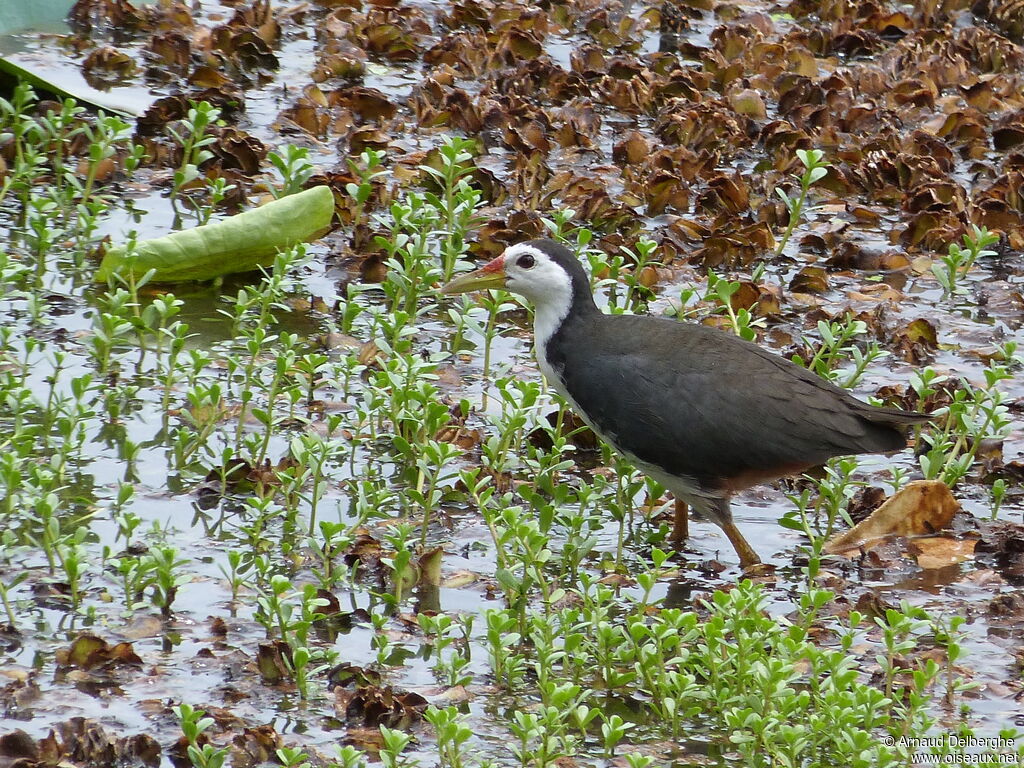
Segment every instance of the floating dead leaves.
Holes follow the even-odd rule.
[[[364,729],[376,730],[381,726],[406,729],[420,720],[428,705],[427,700],[419,694],[411,691],[404,691],[383,683],[379,672],[343,662],[328,672],[328,689],[333,692],[335,713],[350,727],[349,736],[359,747],[378,751],[377,737],[368,737]]]
[[[257,138],[235,127],[227,126],[220,129],[216,141],[209,148],[220,161],[221,169],[236,169],[249,176],[254,175],[261,170],[262,164],[268,153],[268,147]]]
[[[313,79],[280,118],[323,140],[336,135],[353,154],[370,147],[394,151],[410,115],[422,128],[448,127],[511,150],[490,172],[488,201],[502,206],[510,198],[529,208],[569,206],[599,229],[635,232],[645,216],[695,212],[717,237],[692,257],[705,265],[744,266],[772,247],[771,230],[783,215],[770,189],[780,181],[773,173],[720,174],[723,162],[755,147],[767,157],[756,169],[788,174],[797,169],[794,151],[819,140],[835,148],[836,163],[818,187],[851,202],[850,221],[891,230],[885,235],[909,248],[942,251],[970,220],[1005,229],[1014,248],[1024,246],[1024,208],[1006,166],[978,165],[977,179],[992,179],[991,194],[971,195],[951,173],[960,159],[984,160],[991,147],[1009,157],[1024,144],[1021,91],[1004,77],[1024,58],[1004,37],[957,21],[948,10],[892,11],[873,4],[831,5],[822,16],[811,12],[812,3],[791,3],[800,25],[782,24],[756,9],[740,14],[721,10],[704,46],[674,37],[693,18],[702,18],[701,3],[668,4],[633,17],[606,8],[565,6],[518,8],[505,4],[451,4],[431,16],[417,5],[320,1],[321,10],[272,8],[266,0],[236,10],[227,22],[204,27],[200,11],[169,4],[137,10],[123,0],[78,0],[71,14],[85,30],[93,23],[153,32],[145,48],[157,63],[146,74],[164,83],[177,77],[193,88],[239,89],[249,86],[248,73],[273,70],[282,26],[298,26],[314,15],[325,34],[317,41]],[[402,63],[420,59],[429,67],[407,100],[365,83],[368,61]],[[591,187],[578,183],[581,159],[602,161],[603,122],[616,113],[653,116],[650,127],[632,128],[611,147],[615,167],[599,167]],[[904,268],[892,254],[838,254],[828,267],[880,271]],[[1006,5],[978,3],[996,24],[1014,28]],[[550,54],[575,29],[566,70]],[[902,221],[883,221],[869,206],[902,206]],[[666,49],[642,55],[643,42],[656,26]],[[246,157],[219,161],[249,174],[257,159],[244,150]],[[822,67],[823,58],[840,54],[881,54]],[[173,164],[173,159],[147,145],[154,162]],[[681,64],[679,53],[699,61],[699,68]]]
[[[734,311],[746,309],[756,316],[766,317],[780,315],[782,302],[782,288],[776,284],[756,283],[749,281],[740,281],[739,288],[729,296],[730,305]]]
[[[944,568],[973,558],[976,550],[977,540],[970,538],[954,538],[947,536],[915,538],[907,543],[907,552],[913,556],[920,568],[925,569],[935,569]]]
[[[991,568],[1000,574],[1010,583],[1016,586],[1024,586],[1024,526],[1008,521],[986,521],[979,524],[981,538],[977,543],[975,550],[979,563]]]
[[[442,428],[435,436],[435,440],[452,444],[464,451],[473,450],[480,444],[483,436],[480,430],[469,428],[463,425],[453,425],[451,424]]]
[[[68,668],[72,667],[84,670],[103,670],[108,671],[120,666],[142,666],[142,660],[134,651],[131,643],[122,642],[112,645],[98,636],[88,633],[81,633],[68,647],[56,650],[56,661],[59,667]]]
[[[257,648],[256,665],[262,679],[267,685],[276,685],[291,679],[291,671],[293,667],[291,646],[286,642],[279,640],[259,644]]]
[[[659,114],[654,125],[654,133],[664,143],[670,145],[680,145],[698,153],[705,151],[712,152],[720,151],[722,147],[737,148],[746,140],[746,132],[737,117],[727,105],[721,102],[691,105],[681,99],[670,101]]]
[[[829,290],[828,274],[824,268],[812,265],[803,268],[794,276],[790,283],[789,288],[793,293],[816,294],[822,294]]]
[[[105,29],[109,28],[121,30],[130,29],[139,25],[143,19],[143,14],[127,0],[77,0],[68,12],[68,22],[79,32],[86,33],[96,29]]]
[[[221,87],[230,84],[251,85],[254,74],[257,82],[267,81],[280,62],[271,48],[279,42],[281,28],[269,0],[256,0],[243,9],[237,9],[227,23],[208,26],[196,22],[200,9],[190,9],[183,3],[166,3],[137,9],[126,0],[77,0],[68,15],[72,25],[80,34],[109,29],[117,30],[120,39],[128,32],[148,32],[151,36],[145,47],[162,66],[149,66],[144,70],[147,80],[160,83],[182,78],[190,85],[202,87]],[[108,46],[100,46],[87,56],[82,66],[87,79],[120,83],[140,71],[133,54]],[[193,61],[197,62],[194,70],[190,71]]]
[[[224,494],[253,493],[262,496],[281,485],[281,474],[294,471],[299,465],[293,457],[286,456],[274,463],[267,459],[257,466],[244,459],[234,458],[222,466],[211,468],[202,482],[196,489],[200,508],[207,509],[217,506]]]
[[[46,766],[68,766],[73,765],[106,766],[138,764],[155,767],[161,763],[161,747],[151,735],[143,734],[119,738],[109,735],[99,723],[82,717],[76,717],[56,724],[51,728],[47,736],[37,740],[19,728],[0,737],[0,764],[8,768],[42,768]]]
[[[893,336],[891,347],[895,352],[905,360],[916,365],[925,364],[933,359],[938,346],[937,330],[932,322],[924,318],[917,318],[896,331]]]
[[[343,557],[343,561],[348,568],[358,564],[361,569],[375,571],[381,567],[380,561],[383,554],[383,550],[380,540],[367,533],[360,533],[354,539]]]
[[[985,17],[1010,38],[1018,41],[1024,38],[1024,10],[1019,3],[1012,2],[1006,3],[993,0],[980,0],[972,5],[973,12]]]
[[[733,109],[739,114],[755,119],[761,120],[766,118],[767,112],[763,98],[759,92],[748,88],[731,91],[728,100]]]
[[[960,506],[944,482],[920,480],[909,483],[850,530],[836,535],[825,544],[825,552],[851,557],[868,552],[880,546],[893,544],[897,538],[909,538],[904,551],[914,557],[919,567],[927,569],[945,567],[972,557],[977,541],[973,539],[932,535],[948,528]]]
[[[121,671],[125,668],[140,668],[143,662],[135,653],[131,643],[122,642],[111,645],[98,636],[88,633],[82,633],[67,647],[56,649],[57,680],[69,683],[88,695],[99,697],[123,693],[120,686],[122,679]]]
[[[669,171],[659,169],[654,171],[645,179],[627,187],[627,189],[636,189],[640,194],[638,202],[646,204],[646,212],[648,216],[658,216],[667,211],[684,212],[689,209],[690,197],[689,188],[685,181],[675,174]]]
[[[574,413],[563,409],[549,413],[546,417],[549,427],[539,427],[530,432],[527,437],[531,444],[545,451],[550,451],[554,444],[552,436],[567,437],[577,450],[592,454],[599,451],[599,442],[594,432]]]
[[[845,239],[835,244],[832,254],[825,264],[831,269],[848,270],[856,270],[869,273],[902,271],[909,268],[911,262],[904,251],[888,248],[881,248]],[[852,214],[864,218],[873,217],[869,208],[850,209]]]
[[[259,725],[261,726],[243,728],[242,732],[233,736],[231,742],[231,765],[240,768],[248,768],[278,761],[278,750],[284,745],[281,737],[271,725]]]
[[[0,688],[0,708],[6,719],[27,721],[33,719],[35,707],[42,697],[42,690],[37,681],[39,673],[35,670],[28,670],[11,665],[7,665],[0,673],[10,681]]]
[[[364,121],[377,122],[389,120],[397,114],[397,105],[378,89],[361,86],[355,86],[338,89],[327,93],[327,102],[329,106],[347,109]]]
[[[154,79],[163,79],[175,75],[181,76],[187,74],[191,56],[191,44],[189,38],[180,31],[173,30],[151,36],[145,47],[159,66],[154,66],[151,70],[147,70],[147,77]],[[164,75],[157,74],[165,71]]]
[[[1004,462],[1002,458],[1000,445],[999,456],[990,457],[983,460],[982,465],[984,471],[983,482],[991,483],[998,479],[1003,479],[1008,483],[1011,495],[1019,497],[1024,489],[1024,462],[1017,460]]]
[[[101,89],[122,81],[134,75],[137,70],[135,59],[121,51],[109,46],[101,46],[90,52],[83,61],[81,65],[83,75],[88,83],[94,87]]]
[[[622,165],[639,165],[651,155],[651,144],[645,135],[638,131],[632,130],[625,133],[623,137],[614,144],[612,154],[613,160]]]
[[[703,239],[701,246],[693,251],[691,262],[707,267],[739,267],[748,266],[774,247],[774,240],[769,226],[763,222],[756,222],[739,227],[723,222],[720,228],[717,228]]]
[[[850,500],[847,511],[852,521],[856,523],[865,519],[885,501],[885,492],[883,488],[876,486],[865,486],[858,489]]]

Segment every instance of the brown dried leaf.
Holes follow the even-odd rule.
[[[236,169],[249,176],[254,175],[260,171],[263,162],[269,151],[268,147],[256,137],[232,126],[227,126],[221,129],[219,140],[210,147],[216,157],[220,159],[221,169]]]
[[[658,170],[643,183],[642,188],[647,207],[646,212],[648,216],[657,216],[669,210],[683,212],[689,210],[689,193],[687,185],[681,178],[674,174],[663,170]]]
[[[802,293],[819,294],[827,292],[829,288],[828,274],[824,268],[815,266],[807,266],[802,269],[794,276],[789,285],[789,289],[794,292]]]
[[[86,670],[102,666],[111,667],[127,664],[139,667],[143,662],[135,653],[130,643],[124,642],[111,646],[103,639],[90,633],[82,633],[66,648],[58,649],[56,655],[58,665],[64,667],[75,667]]]
[[[21,758],[35,762],[39,757],[39,750],[35,739],[21,729],[17,729],[0,737],[0,758],[11,759],[11,765],[18,765],[17,759]],[[29,768],[26,763],[24,768]]]
[[[960,507],[947,486],[939,481],[920,480],[909,483],[877,509],[867,518],[848,531],[835,535],[825,545],[825,552],[851,557],[860,551],[871,548],[877,544],[894,536],[911,536],[934,533],[948,526],[954,514]]]
[[[135,60],[127,54],[109,46],[103,46],[92,51],[82,62],[83,73],[88,77],[102,78],[113,78],[120,80],[132,76],[137,70]]]
[[[350,150],[353,155],[358,155],[368,149],[372,149],[380,151],[387,150],[391,141],[391,137],[389,133],[375,128],[371,126],[363,126],[354,130],[349,136],[349,144]]]
[[[360,533],[355,539],[342,559],[346,566],[350,567],[358,562],[364,567],[375,567],[379,564],[382,551],[381,542],[370,534]]]
[[[765,104],[761,95],[758,91],[750,89],[743,89],[731,93],[728,98],[731,106],[738,113],[752,118],[756,120],[762,120],[766,118],[767,114]]]
[[[1024,577],[1024,527],[1017,523],[1003,520],[985,521],[979,524],[981,539],[975,547],[975,555],[981,564],[992,568],[1009,581],[1019,584]]]
[[[246,727],[243,731],[232,738],[231,763],[239,768],[262,765],[268,762],[276,762],[277,752],[283,745],[283,741],[271,724],[258,726],[254,728]]]
[[[256,663],[259,672],[264,682],[270,685],[274,685],[290,678],[290,671],[291,648],[286,642],[278,640],[271,642],[259,644],[257,652]]]
[[[450,425],[440,429],[435,438],[436,440],[453,444],[465,451],[473,450],[479,445],[482,439],[482,434],[480,430],[468,428],[464,426],[456,426]]]
[[[907,551],[915,557],[917,564],[923,569],[936,569],[950,566],[972,558],[977,540],[973,539],[956,539],[948,537],[927,537],[915,539],[908,543]]]
[[[467,570],[461,570],[453,573],[443,579],[441,583],[442,587],[448,589],[459,589],[478,582],[480,578],[478,574]]]
[[[651,152],[651,144],[640,131],[630,130],[613,147],[613,160],[620,165],[636,165],[647,159]]]
[[[120,29],[136,27],[143,21],[143,15],[127,0],[77,0],[69,11],[67,18],[69,23],[80,30],[86,32],[91,31],[94,27]]]
[[[368,752],[373,755],[378,754],[384,746],[383,737],[378,727],[349,727],[342,742],[347,745],[351,745],[363,751]]]
[[[211,66],[203,65],[195,68],[188,78],[189,84],[197,87],[206,88],[217,88],[224,87],[233,81],[219,69]]]
[[[903,270],[910,266],[910,260],[904,251],[890,249],[882,250],[844,239],[836,248],[833,255],[827,260],[827,266],[834,269],[852,269],[873,272],[887,272]]]
[[[923,318],[917,318],[893,334],[892,343],[893,351],[905,360],[916,365],[922,364],[930,361],[938,347],[936,328],[931,322]]]
[[[417,58],[419,49],[415,36],[393,23],[382,23],[365,30],[365,36],[366,50],[372,53],[380,54],[394,61],[411,61]]]
[[[365,120],[376,121],[393,118],[397,111],[397,105],[378,89],[361,86],[337,89],[327,95],[328,103],[332,106],[338,106],[347,108]]]

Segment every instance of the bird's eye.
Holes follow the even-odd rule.
[[[535,264],[535,257],[529,254],[526,254],[520,257],[519,257],[516,263],[520,268],[527,269],[531,269]]]

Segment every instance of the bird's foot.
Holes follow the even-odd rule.
[[[758,569],[763,569],[765,565],[757,554],[733,522],[729,519],[719,523],[730,542],[739,556],[740,566],[748,575]]]
[[[741,565],[744,577],[753,578],[766,577],[774,575],[776,568],[775,564],[758,562],[746,565]]]

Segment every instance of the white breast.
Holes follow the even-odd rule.
[[[582,418],[586,417],[567,391],[560,373],[548,362],[547,347],[551,339],[568,313],[568,305],[562,307],[549,304],[536,307],[534,318],[534,328],[535,352],[538,365],[549,386],[553,387],[573,408]]]

